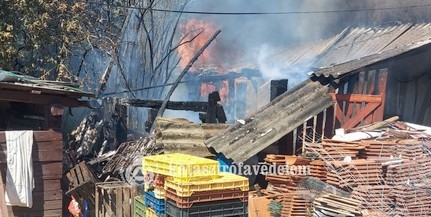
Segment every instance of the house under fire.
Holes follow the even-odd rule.
[[[236,123],[220,134],[205,141],[206,145],[215,153],[220,153],[235,162],[256,161],[255,156],[266,148],[277,143],[281,154],[296,154],[301,153],[302,141],[309,141],[317,142],[334,135],[335,129],[342,128],[349,129],[379,121],[392,116],[399,116],[401,120],[418,124],[431,125],[431,89],[429,83],[431,75],[431,24],[405,24],[383,28],[349,28],[337,35],[328,39],[301,45],[295,48],[289,48],[268,60],[282,65],[288,71],[294,69],[314,69],[307,80],[277,98],[247,117],[242,123]]]

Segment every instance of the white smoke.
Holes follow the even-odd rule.
[[[265,80],[272,80],[286,78],[286,75],[284,75],[280,68],[279,68],[270,60],[270,56],[274,54],[275,53],[274,49],[270,48],[267,44],[263,44],[260,48],[258,53],[257,60],[258,67],[262,75]]]

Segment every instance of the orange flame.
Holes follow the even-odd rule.
[[[194,19],[190,19],[185,25],[181,25],[180,28],[182,37],[182,41],[183,45],[178,48],[178,52],[181,58],[180,63],[181,68],[185,68],[189,62],[197,52],[209,39],[216,30],[216,26],[214,23],[210,23],[200,20]],[[220,60],[220,54],[217,50],[217,41],[213,41],[203,52],[199,57],[190,70],[192,71],[196,71],[200,68],[209,68],[207,67],[216,68],[219,70],[223,68],[222,63]]]
[[[178,48],[178,53],[181,58],[179,63],[182,68],[185,68],[190,61],[200,48],[202,48],[207,41],[212,37],[212,34],[216,32],[217,26],[213,23],[206,22],[202,20],[192,19],[185,24],[180,26],[181,37],[183,45]],[[215,68],[220,73],[226,73],[227,69],[226,63],[232,61],[231,55],[237,55],[232,50],[222,46],[215,40],[205,49],[190,69],[190,71],[202,71],[205,69]],[[220,96],[222,103],[228,102],[229,86],[227,80],[221,82],[217,85],[211,82],[201,84],[200,93],[201,97],[207,97],[210,92],[219,91]]]

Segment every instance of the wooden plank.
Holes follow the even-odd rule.
[[[381,103],[382,101],[382,95],[375,95],[357,94],[337,94],[331,93],[332,99],[338,102],[344,101],[353,102],[362,102],[377,103]]]
[[[60,179],[54,180],[44,180],[41,178],[35,178],[34,183],[35,181],[35,187],[33,190],[33,192],[53,191],[57,190],[61,190],[61,181]]]
[[[126,189],[119,187],[114,190],[116,199],[113,203],[116,205],[113,207],[112,208],[116,210],[115,212],[116,216],[123,216],[123,210],[122,203],[124,202],[122,197],[123,191],[127,190]]]
[[[17,212],[22,212],[31,213],[35,211],[54,210],[62,210],[62,201],[61,199],[53,200],[39,199],[35,199],[35,197],[33,197],[33,204],[32,208],[9,206],[8,205],[9,214],[15,213],[14,214],[15,216]]]
[[[33,131],[34,141],[39,144],[41,142],[49,142],[58,141],[62,142],[62,133],[51,130],[46,130],[48,131]],[[5,143],[6,139],[5,135],[5,131],[0,131],[0,143]]]
[[[383,121],[384,116],[384,112],[386,96],[387,80],[388,74],[388,70],[386,69],[381,69],[379,72],[379,76],[378,83],[379,87],[378,88],[378,94],[382,96],[382,101],[378,107],[377,108],[373,115],[373,122]]]
[[[40,151],[34,150],[32,153],[32,158],[33,162],[38,162],[57,161],[62,161],[62,150],[60,149],[56,149],[58,150],[46,151]],[[7,155],[7,151],[5,150],[0,150],[0,163],[6,163]]]
[[[356,93],[359,94],[364,94],[365,84],[365,71],[360,71],[358,75],[358,83],[356,85]],[[364,102],[355,102],[354,113],[355,114],[357,114],[365,104]]]
[[[100,204],[101,202],[99,193],[99,189],[95,188],[96,191],[95,196],[95,212],[96,216],[101,216],[101,208]]]
[[[47,105],[54,104],[58,104],[70,107],[87,107],[86,102],[82,102],[77,99],[73,98],[68,98],[60,96],[50,95],[37,94],[33,94],[30,92],[26,92],[6,90],[1,90],[0,93],[0,100],[16,102],[20,102],[36,104],[43,104]]]
[[[343,104],[346,102],[342,101],[336,101],[336,104],[334,104],[335,116],[339,123],[342,124],[343,124],[343,122],[345,118],[343,111]]]
[[[371,70],[373,71],[368,71],[366,86],[367,86],[365,90],[364,89],[364,94],[373,95],[375,95],[376,85],[375,80],[376,82],[376,76],[377,74],[375,70]],[[366,117],[363,122],[363,125],[371,124],[373,120],[373,114]]]
[[[349,101],[345,101],[345,107],[343,111],[345,115],[346,119],[345,118],[344,123],[348,120],[352,118],[354,114],[354,110],[355,106],[354,102]],[[356,93],[356,91],[358,87],[358,77],[360,77],[356,74],[352,76],[350,76],[348,83],[348,92],[349,94]]]
[[[28,210],[28,208],[17,207],[13,207],[12,209],[13,213],[13,216],[21,217],[25,216],[38,217],[44,216],[42,217],[56,217],[63,216],[62,213],[62,209],[52,209],[48,210],[48,209],[36,211],[32,211]]]
[[[0,172],[0,217],[6,217],[10,216],[8,215],[6,203],[5,198],[5,193],[3,181],[3,174],[2,176],[3,171],[1,169]]]
[[[353,117],[346,122],[343,126],[343,128],[347,129],[355,127],[360,123],[363,118],[369,114],[377,109],[381,104],[377,103],[370,103],[367,105]]]
[[[62,170],[62,162],[34,162],[33,165],[33,172],[35,177],[42,176],[61,175],[62,175],[63,171]]]

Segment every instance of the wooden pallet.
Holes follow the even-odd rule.
[[[86,200],[88,205],[89,215],[90,217],[95,216],[95,184],[97,181],[96,177],[93,174],[84,161],[82,161],[69,171],[66,175],[70,183],[70,188],[65,194],[71,197],[72,195],[76,199],[80,206],[80,207],[84,207],[84,205],[80,199],[81,198]]]
[[[123,182],[105,182],[103,183],[96,183],[96,217],[109,217],[113,216],[120,217],[129,217],[133,216],[134,211],[133,206],[134,197],[136,193],[136,189],[128,184]]]

